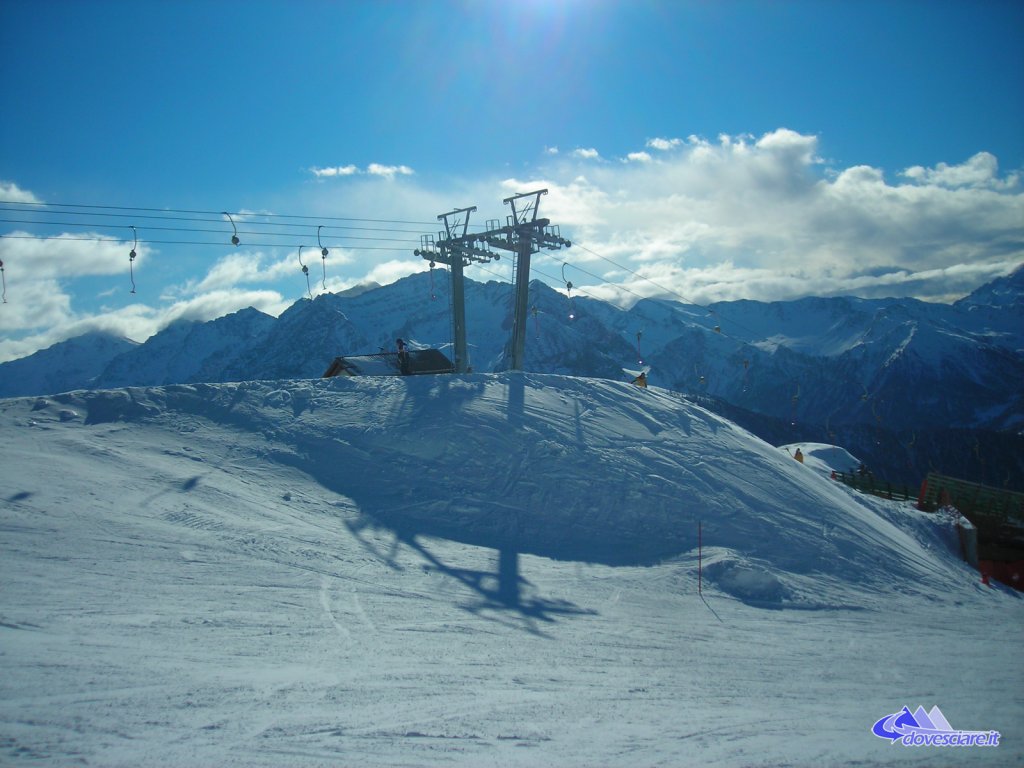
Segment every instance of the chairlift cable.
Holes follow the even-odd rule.
[[[707,310],[714,314],[720,314],[709,306],[701,304],[683,295],[677,291],[667,287],[585,246],[574,240],[572,245],[597,257],[643,281],[648,283],[688,304]],[[746,331],[752,336],[757,337],[755,331],[729,318],[729,323]],[[578,269],[604,282],[605,278],[588,272],[573,263],[574,268]],[[620,285],[615,288],[640,296],[640,295]],[[720,326],[716,326],[716,332],[721,333]]]
[[[204,210],[107,205],[95,204],[35,202],[0,200],[0,205],[14,205],[37,208],[80,209],[102,211],[125,211],[132,212],[185,214],[207,216],[217,216],[224,212]],[[297,214],[256,213],[239,211],[232,214],[237,217],[254,216],[277,219],[302,219],[316,221],[349,221],[433,226],[435,222],[430,222],[394,219],[385,219]]]
[[[60,221],[44,222],[19,219],[10,219],[0,218],[0,223],[29,224],[40,226],[99,228],[107,226],[96,222],[76,222]],[[193,233],[219,233],[224,230],[217,228],[191,227],[175,227],[147,225],[146,229],[153,231]],[[265,236],[283,238],[294,238],[294,233],[244,229],[240,230],[235,227],[234,232],[234,237],[240,235]],[[366,240],[388,242],[415,243],[413,239],[406,238],[374,237],[340,234],[336,237],[348,240]],[[65,239],[60,236],[38,235],[36,239]],[[318,241],[322,251],[327,249],[320,240],[319,229],[323,228],[322,224],[318,229]],[[404,232],[400,230],[376,230],[388,232]]]
[[[43,241],[61,240],[78,242],[123,243],[124,239],[104,236],[37,236],[24,234],[0,234],[0,239],[23,239]],[[143,242],[150,245],[181,245],[204,246],[224,246],[224,241],[194,240],[147,240]],[[376,250],[405,252],[408,248],[395,246],[354,245],[356,246],[338,246],[354,250]],[[290,248],[295,247],[295,243],[279,242],[274,243],[266,242],[250,242],[246,241],[245,245],[250,248]]]

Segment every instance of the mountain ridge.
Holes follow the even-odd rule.
[[[1018,438],[1024,425],[1024,400],[1015,383],[1024,380],[1024,267],[985,285],[952,305],[936,305],[909,299],[863,299],[855,297],[809,297],[787,302],[732,301],[700,306],[650,297],[625,308],[580,295],[568,296],[538,281],[531,282],[525,366],[526,371],[622,380],[624,368],[651,365],[650,383],[728,406],[758,422],[778,424],[770,433],[787,443],[806,435],[859,434],[850,451],[869,456],[894,479],[912,481],[931,468],[945,469],[947,460],[962,464],[964,450],[951,451],[940,459],[915,449],[917,433],[973,434],[973,453],[983,444],[1003,452],[1007,435]],[[171,325],[142,344],[111,344],[93,336],[92,378],[73,365],[65,377],[60,344],[24,359],[0,365],[0,396],[45,395],[73,389],[320,377],[333,357],[390,350],[399,336],[416,347],[438,347],[450,353],[449,284],[435,274],[417,273],[385,286],[363,286],[344,295],[326,293],[296,302],[276,319],[250,308],[211,321]],[[502,283],[467,280],[465,294],[470,367],[480,372],[503,371],[511,324],[511,286]],[[986,455],[973,470],[977,479],[1004,486],[1006,477],[1024,477],[1024,457]],[[88,347],[88,338],[64,342],[74,348]],[[877,456],[881,445],[890,446],[893,457]],[[48,377],[31,373],[36,366],[47,369]]]

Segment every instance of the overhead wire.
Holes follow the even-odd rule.
[[[723,317],[718,309],[711,309],[710,305],[702,304],[687,297],[675,290],[661,284],[585,246],[574,240],[573,246],[607,262],[617,268],[629,273],[635,277],[656,287],[660,290],[677,298],[686,303],[704,310],[718,317]],[[607,282],[606,278],[587,271],[573,262],[563,261],[579,271],[593,278]],[[746,331],[756,338],[757,332],[732,319],[727,319],[730,324]],[[652,298],[637,293],[620,284],[615,286],[616,290],[621,290],[641,298]],[[580,291],[579,287],[574,285],[574,290]],[[719,326],[714,326],[720,331]]]
[[[0,211],[22,211],[37,210],[44,214],[53,213],[49,209],[62,210],[69,215],[177,221],[197,223],[218,223],[227,217],[234,230],[233,241],[241,234],[259,237],[284,238],[292,234],[258,229],[237,229],[234,216],[243,221],[254,218],[270,220],[258,222],[271,227],[303,228],[311,225],[276,220],[281,219],[309,221],[363,222],[423,226],[435,226],[437,222],[430,222],[401,219],[386,219],[249,212],[234,212],[176,208],[162,208],[74,203],[55,203],[0,200]],[[574,246],[689,304],[712,311],[707,307],[579,243],[574,241]],[[69,226],[99,228],[104,226],[98,222],[78,222],[0,218],[1,223],[21,223],[39,226]],[[318,244],[323,248],[319,235],[324,228],[387,232],[398,234],[416,234],[418,230],[395,229],[387,227],[359,227],[340,225],[318,225],[317,230]],[[120,242],[117,238],[0,234],[0,238],[32,238],[45,240],[58,239],[106,242]],[[222,230],[205,227],[171,227],[147,224],[143,230],[205,234],[217,233]],[[416,244],[415,240],[396,237],[365,237],[345,234],[338,236],[351,240]],[[143,242],[162,245],[221,245],[221,242],[201,240],[164,240],[144,240]],[[297,247],[299,243],[246,243],[249,247]],[[595,279],[605,281],[604,277],[591,272],[568,260],[562,262]],[[350,246],[339,247],[380,250],[405,250],[397,247]],[[622,285],[617,285],[616,289],[640,298],[649,298]],[[596,298],[576,285],[572,288],[579,293]],[[535,269],[554,283],[558,280]]]
[[[217,229],[201,228],[150,226],[143,226],[138,229],[165,232],[200,233],[217,233],[223,231]],[[262,231],[258,230],[236,229],[232,237],[235,238],[239,235],[250,235],[266,237],[295,238],[294,233],[283,233]],[[398,242],[414,244],[419,241],[406,238],[373,237],[353,235],[339,235],[349,240],[363,240],[389,242]],[[90,223],[68,222],[44,222],[48,225],[59,226],[69,226],[89,228],[95,228],[94,224]],[[21,220],[16,220],[0,218],[0,223],[37,223]],[[59,236],[39,236],[39,239],[60,239]],[[322,249],[323,244],[318,242]]]
[[[412,226],[436,226],[436,222],[430,222],[402,219],[388,219],[251,212],[235,212],[177,208],[163,208],[75,203],[56,203],[0,200],[0,211],[25,212],[37,211],[44,216],[64,212],[69,216],[85,216],[156,221],[174,221],[197,224],[230,223],[233,228],[232,244],[239,245],[240,235],[267,238],[292,238],[292,242],[245,242],[245,246],[257,248],[302,247],[306,244],[295,242],[296,232],[268,231],[264,229],[239,229],[234,220],[237,216],[244,226],[246,220],[263,219],[249,222],[271,228],[296,229],[311,227],[317,222],[350,222]],[[718,315],[718,311],[696,301],[574,240],[575,247],[688,304]],[[334,237],[350,241],[362,241],[357,246],[334,242],[339,247],[353,249],[403,251],[403,246],[364,245],[363,242],[416,244],[416,240],[397,237],[376,237],[339,234]],[[68,240],[102,242],[124,242],[118,238],[98,236],[78,237],[71,235],[39,235],[10,233],[0,235],[0,239]],[[419,230],[378,227],[318,224],[317,229],[317,242],[323,252],[327,250],[320,237],[323,229],[383,232],[395,234],[416,234]],[[0,223],[93,228],[100,229],[106,226],[99,222],[77,222],[58,220],[19,219],[7,217],[0,219]],[[567,259],[560,259],[563,267],[563,281],[534,268],[534,271],[551,281],[565,283],[573,291],[597,299],[594,295],[579,286],[564,280],[565,264],[592,278],[607,282],[605,277],[594,273]],[[197,226],[166,226],[148,224],[138,227],[144,231],[208,234],[219,233],[221,229]],[[200,240],[147,239],[143,243],[157,245],[219,246],[223,241]],[[614,289],[642,299],[647,297],[619,283]],[[729,320],[730,324],[743,328],[742,324]],[[324,264],[324,285],[326,281],[326,269]],[[139,241],[135,233],[136,248]]]
[[[283,219],[313,222],[360,222],[422,226],[436,226],[436,222],[401,219],[386,219],[242,211],[234,212],[178,208],[164,208],[95,204],[0,200],[0,211],[37,211],[48,215],[53,208],[75,216],[93,216],[209,223],[223,222],[222,216],[227,216],[234,229],[233,241],[241,234],[262,237],[285,238],[286,234],[259,230],[238,229],[234,221],[234,216],[243,222],[247,219],[268,219],[260,223],[272,227],[302,228],[313,225],[276,221]],[[716,313],[708,307],[642,274],[595,251],[575,240],[574,246],[689,304]],[[60,226],[103,227],[99,222],[42,221],[21,219],[0,218],[0,222],[32,224],[39,226]],[[115,238],[77,238],[64,236],[0,234],[0,238],[64,239],[120,242]],[[146,225],[143,230],[202,233],[216,233],[222,230],[199,227],[170,227]],[[417,234],[419,230],[396,229],[388,227],[363,227],[334,225],[327,228],[389,232],[399,234]],[[164,245],[222,245],[217,241],[147,240],[143,242]],[[345,239],[403,243],[416,243],[411,239],[342,235]],[[568,260],[561,261],[593,278],[604,281],[604,277],[593,273]],[[249,247],[285,247],[285,243],[245,243]],[[619,284],[616,289],[641,298],[649,298]],[[359,249],[390,250],[405,250],[401,248],[363,246]],[[590,295],[577,286],[572,286],[577,292]],[[320,246],[320,230],[326,226],[320,225],[317,231]]]
[[[217,211],[177,208],[158,208],[76,203],[54,203],[0,200],[0,211],[10,215],[0,217],[1,224],[23,225],[28,232],[15,231],[0,234],[0,239],[18,239],[107,243],[125,243],[125,239],[98,234],[111,226],[124,226],[132,229],[133,239],[129,262],[132,293],[136,292],[134,264],[140,242],[146,245],[205,246],[224,246],[225,241],[208,239],[202,235],[225,233],[228,223],[232,228],[230,243],[237,247],[243,243],[248,248],[301,248],[307,245],[301,238],[315,226],[317,243],[322,253],[322,284],[326,290],[326,269],[327,245],[348,250],[404,251],[418,241],[402,235],[418,235],[421,230],[403,228],[411,226],[422,227],[433,223],[409,220],[244,212]],[[139,229],[143,232],[176,233],[200,236],[194,239],[178,239],[164,236],[157,239],[139,239]],[[57,227],[90,229],[94,232],[83,236],[68,232],[53,234],[52,229]],[[6,304],[6,281],[0,266],[0,277],[4,277],[3,298]]]
[[[582,245],[576,240],[572,245],[597,257],[670,295],[677,297],[685,303],[704,310],[719,319],[726,319],[729,324],[746,331],[750,339],[756,339],[758,335],[756,331],[722,315],[718,310],[694,301],[678,292],[659,283]],[[582,293],[587,293],[574,284],[565,278],[565,266],[568,265],[589,276],[606,283],[606,278],[589,271],[566,259],[559,259],[562,264],[562,280],[570,297],[573,290]],[[720,324],[715,324],[712,329],[716,333],[721,334],[743,345],[750,345],[750,340],[734,337],[730,334],[722,332]],[[648,298],[618,283],[614,288],[631,294],[641,299]],[[640,348],[641,330],[637,335],[637,350],[638,362],[643,363]],[[748,374],[749,359],[745,356],[742,360],[745,382]],[[706,386],[706,378],[698,372],[700,384]],[[792,418],[795,424],[796,412],[796,403],[794,399]],[[554,254],[546,253],[547,258],[556,259]],[[557,279],[545,274],[552,282]],[[534,266],[534,271],[544,275]],[[570,319],[574,318],[574,313],[570,313]]]
[[[396,235],[413,235],[423,231],[399,228],[436,226],[436,223],[403,219],[386,219],[257,212],[235,212],[177,208],[163,208],[73,203],[50,203],[0,200],[0,212],[23,215],[0,217],[0,224],[21,224],[32,227],[70,227],[101,230],[118,220],[130,220],[134,243],[130,255],[131,293],[136,291],[133,266],[139,243],[139,231],[204,235],[222,233],[227,224],[232,226],[231,244],[239,246],[244,236],[246,248],[298,248],[299,262],[307,279],[307,292],[312,299],[308,268],[301,260],[301,250],[307,244],[294,242],[301,231],[316,226],[316,240],[322,254],[322,285],[326,291],[326,258],[328,250],[323,241],[323,234],[334,234],[332,241],[336,247],[364,250],[403,251],[418,241],[410,238],[355,235],[349,232],[369,232]],[[577,248],[685,303],[717,314],[714,310],[574,240]],[[596,280],[608,282],[605,277],[590,271],[567,259],[559,259],[562,266],[562,281],[535,266],[532,271],[551,282],[564,284],[571,305],[573,292],[599,301],[597,296],[565,278],[566,265]],[[63,240],[120,243],[120,238],[97,235],[86,236],[19,233],[0,234],[0,239]],[[224,240],[194,239],[144,239],[143,243],[153,245],[224,246]],[[622,284],[614,285],[614,290],[643,299],[648,297]],[[271,238],[273,242],[249,242],[248,237]],[[480,267],[505,282],[506,276]],[[371,245],[367,243],[393,243],[397,245]],[[6,303],[6,284],[4,280],[4,299]],[[369,224],[399,226],[365,226]],[[4,266],[0,261],[0,277]],[[183,226],[168,226],[172,222]],[[223,225],[216,228],[207,225]]]
[[[512,281],[507,276],[486,268],[476,263],[475,267],[480,270],[496,277],[502,282],[506,282],[512,285]],[[531,265],[531,272],[538,274],[552,281],[557,282],[557,278],[537,268],[536,265]],[[602,301],[602,299],[587,291],[574,285],[573,290],[578,293],[582,294],[596,301]]]
[[[69,208],[140,212],[193,214],[197,215],[220,216],[225,212],[202,210],[123,206],[111,205],[16,201],[0,200],[0,204],[42,208]],[[261,216],[266,218],[303,219],[314,221],[361,221],[379,223],[407,224],[421,226],[435,226],[437,222],[429,222],[395,219],[381,219],[361,217],[347,217],[300,214],[281,214],[247,211],[231,212],[233,216],[240,218]]]
[[[124,239],[100,236],[84,237],[61,235],[38,236],[26,234],[0,234],[0,239],[25,239],[49,241],[54,240],[60,240],[113,243],[125,243]],[[146,244],[159,245],[198,245],[221,246],[225,245],[225,241],[179,240],[153,240],[147,239],[139,242]],[[294,248],[300,244],[293,241],[289,243],[246,242],[245,246],[257,248]],[[367,250],[407,251],[407,247],[359,245],[350,249]],[[380,239],[386,241],[392,239]],[[242,234],[246,234],[243,230]]]
[[[589,276],[606,283],[609,282],[602,276],[598,275],[583,268],[568,260],[562,259],[558,259],[562,265],[567,265]],[[615,290],[630,294],[638,299],[645,299],[650,297],[639,293],[621,284],[612,284]],[[589,292],[575,283],[571,283],[571,291],[587,296],[592,299],[600,301],[605,300]],[[569,284],[564,278],[560,279],[545,273],[537,268],[535,264],[531,266],[531,270],[546,277],[553,282],[558,283]],[[544,254],[554,260],[556,258],[551,254]]]
[[[677,297],[686,303],[707,309],[708,308],[684,296],[675,290],[662,285],[651,279],[590,249],[576,241],[573,241],[573,246],[578,248],[611,264],[617,268],[625,271],[640,279],[645,281],[665,292]]]
[[[531,265],[531,272],[542,276],[555,283],[563,282],[562,280],[538,268],[535,263]],[[473,264],[475,268],[499,278],[503,282],[507,282],[511,285],[511,281],[507,276],[486,268],[478,264]],[[602,301],[604,300],[574,283],[571,290],[576,293],[581,294],[596,301]],[[615,289],[620,290],[633,295],[640,299],[648,298],[625,287],[617,285]],[[604,280],[602,277],[589,272],[571,263],[566,261],[569,265],[594,278]]]
[[[302,263],[301,252],[306,243],[294,243],[299,230],[316,226],[317,245],[321,248],[323,273],[322,284],[326,291],[326,257],[329,252],[322,239],[324,231],[338,230],[336,246],[351,249],[403,251],[403,246],[369,245],[365,243],[397,243],[413,245],[418,241],[408,238],[352,235],[351,231],[378,232],[398,235],[419,233],[415,230],[386,227],[352,225],[379,224],[424,227],[436,223],[401,219],[385,219],[248,212],[236,212],[175,208],[162,208],[72,203],[50,203],[0,200],[0,212],[35,216],[31,218],[0,217],[0,223],[28,225],[34,227],[68,227],[103,229],[109,222],[63,219],[130,219],[134,242],[130,254],[130,272],[133,295],[136,291],[133,266],[139,244],[138,229],[146,231],[203,235],[221,233],[224,229],[197,225],[230,223],[232,228],[231,243],[237,247],[242,243],[239,235],[293,242],[245,242],[246,247],[255,248],[297,247],[299,262],[307,281],[307,292],[312,299],[308,265]],[[576,241],[576,247],[686,303],[714,313],[710,308]],[[605,277],[589,271],[566,259],[562,259],[562,279],[570,304],[570,319],[576,318],[572,306],[572,291],[596,300],[597,296],[565,279],[565,268],[569,266],[594,279],[607,282]],[[60,235],[0,234],[0,239],[64,240],[121,243],[121,239],[99,235],[79,237],[65,233]],[[146,239],[144,243],[155,245],[224,246],[224,241],[208,240]],[[643,299],[647,297],[619,283],[614,289]],[[552,282],[558,279],[535,267],[534,272]],[[506,277],[490,270],[483,269],[504,281]],[[166,226],[170,221],[193,226]],[[236,215],[243,224],[241,231],[235,221]],[[6,302],[6,280],[2,298]],[[245,229],[245,224],[256,225],[253,229]],[[326,225],[320,222],[347,222]],[[346,241],[361,241],[357,246]],[[4,266],[0,261],[0,277]],[[538,310],[534,307],[535,323]]]
[[[131,221],[149,220],[160,221],[175,221],[201,223],[224,223],[222,219],[214,219],[179,216],[164,216],[115,214],[100,212],[61,211],[57,212],[41,211],[36,215],[62,214],[68,216],[89,216],[127,219]],[[24,219],[0,218],[0,222],[9,223],[22,223],[43,226],[76,226],[103,227],[109,224],[98,222],[71,222],[40,219]],[[398,229],[391,227],[367,227],[336,224],[319,226],[331,230],[376,231],[419,235],[422,230]],[[281,228],[308,229],[312,227],[313,223],[270,222],[250,222]],[[7,208],[0,204],[0,211],[29,214],[34,212]],[[160,227],[146,225],[146,229],[159,229]],[[182,227],[182,231],[189,231],[194,228]],[[201,231],[222,231],[220,230],[197,230]]]

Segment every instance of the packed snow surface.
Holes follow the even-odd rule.
[[[606,381],[524,374],[282,381],[77,392],[53,397],[0,400],[0,664],[0,762],[39,765],[417,766],[422,765],[1011,765],[1024,760],[1024,700],[1019,653],[1024,604],[1010,589],[984,586],[960,557],[953,522],[897,503],[864,497],[830,480],[818,463],[856,460],[833,446],[810,446],[808,466],[671,392]],[[1000,747],[963,749],[903,747],[871,734],[872,724],[904,707],[938,707],[955,729],[1000,731]]]

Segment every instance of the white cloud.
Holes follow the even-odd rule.
[[[42,202],[31,192],[26,190],[22,190],[16,183],[0,180],[0,202],[15,203],[26,203],[33,204]]]
[[[591,160],[594,159],[600,159],[600,154],[595,148],[578,148],[572,153],[574,157]]]
[[[406,165],[388,165],[377,163],[370,163],[364,171],[353,165],[320,168],[315,166],[309,169],[312,174],[319,178],[344,177],[362,175],[377,176],[392,179],[396,176],[410,176],[415,174],[414,170]]]
[[[516,187],[546,186],[551,194],[541,200],[542,212],[581,248],[559,254],[571,262],[588,263],[609,280],[627,280],[626,286],[647,296],[643,281],[583,250],[583,246],[648,278],[655,274],[684,295],[690,290],[707,299],[744,297],[770,299],[813,294],[912,295],[935,300],[958,296],[1024,261],[1024,200],[1017,173],[999,177],[995,158],[982,152],[961,165],[940,164],[933,169],[907,169],[904,183],[890,183],[881,169],[863,165],[829,170],[820,158],[818,137],[780,128],[760,137],[720,135],[715,142],[692,136],[685,141],[649,139],[648,148],[674,151],[656,163],[574,164],[566,158],[545,169],[540,181],[516,180]]]
[[[756,142],[755,146],[760,149],[769,151],[777,155],[791,156],[799,163],[806,164],[816,161],[817,137],[804,135],[788,129],[780,128],[759,138]],[[733,142],[730,136],[722,134],[719,140],[724,147],[730,147],[735,143],[743,148],[747,144],[743,141]]]
[[[668,151],[684,144],[684,140],[677,138],[668,139],[662,138],[647,139],[646,146],[661,151]]]
[[[575,288],[580,293],[628,307],[641,298],[666,298],[702,306],[718,302],[746,299],[755,294],[761,301],[786,301],[808,296],[858,295],[867,298],[879,298],[897,295],[914,295],[929,301],[952,301],[982,283],[1006,274],[1014,268],[1014,263],[998,263],[979,265],[958,265],[945,269],[914,271],[896,268],[871,275],[831,275],[823,273],[787,273],[767,268],[750,268],[726,261],[706,267],[687,268],[665,262],[640,267],[633,273],[612,269],[609,274],[614,281],[590,285],[579,282]]]
[[[0,238],[0,257],[4,262],[8,301],[0,310],[0,322],[12,337],[0,339],[0,362],[21,357],[58,342],[96,329],[142,341],[179,318],[209,320],[251,305],[274,316],[293,303],[274,290],[237,287],[246,283],[267,283],[288,276],[304,280],[294,254],[264,267],[262,254],[233,253],[216,262],[203,279],[183,286],[165,286],[158,297],[137,264],[145,252],[139,243],[135,271],[139,294],[131,295],[128,251],[133,243],[91,242],[60,236],[49,240],[33,237],[21,239]],[[72,289],[77,279],[115,274],[118,283],[95,294],[104,304],[88,311],[76,309]],[[340,249],[329,252],[338,263],[349,258]],[[146,303],[148,296],[154,296],[155,304]]]
[[[71,299],[58,281],[52,278],[28,278],[9,268],[5,259],[6,303],[0,304],[0,322],[5,332],[9,334],[21,331],[29,331],[61,323],[71,314]]]
[[[199,296],[207,293],[239,290],[246,286],[275,284],[279,287],[290,286],[302,289],[301,293],[305,293],[306,280],[302,265],[307,267],[311,287],[325,283],[344,284],[344,278],[338,278],[337,273],[340,268],[352,262],[355,257],[350,250],[339,248],[330,248],[326,257],[317,246],[304,247],[301,253],[296,249],[280,254],[270,255],[260,251],[231,253],[218,259],[200,280],[193,280],[181,285],[165,287],[161,298],[165,301],[178,301],[187,296]]]
[[[398,259],[378,263],[361,277],[353,281],[352,285],[374,282],[384,285],[389,284],[412,273],[425,270],[429,268],[425,260],[418,263],[403,259]]]
[[[19,358],[67,339],[92,331],[103,331],[142,342],[178,319],[210,320],[250,306],[276,316],[292,303],[273,290],[214,290],[155,306],[137,301],[121,306],[105,306],[92,313],[77,313],[72,309],[70,297],[55,280],[33,280],[18,285],[18,291],[1,310],[5,326],[10,331],[44,329],[40,332],[18,338],[0,339],[0,362]],[[127,286],[123,295],[128,295]]]
[[[650,163],[654,160],[649,153],[642,151],[628,153],[626,157],[627,161],[632,162]]]
[[[1018,187],[1020,178],[1018,173],[1010,174],[1005,180],[998,177],[998,162],[995,156],[987,152],[979,152],[960,165],[950,165],[946,163],[939,163],[933,168],[925,168],[921,166],[915,166],[905,169],[902,175],[919,184],[942,186],[950,188],[965,187],[999,189],[1006,190]]]
[[[216,290],[223,290],[235,287],[240,284],[249,284],[259,282],[266,282],[275,277],[283,277],[284,269],[284,263],[280,263],[276,275],[273,267],[269,270],[262,268],[263,254],[238,253],[225,256],[218,260],[205,276],[192,290],[199,293]]]
[[[342,176],[351,176],[359,173],[359,169],[354,165],[341,166],[318,168],[316,167],[310,168],[311,173],[320,178],[328,178]]]
[[[214,290],[176,302],[155,312],[153,318],[153,326],[158,330],[180,319],[204,321],[217,318],[250,306],[272,315],[278,315],[293,302],[284,299],[278,292],[270,290]]]
[[[267,210],[255,211],[246,209],[242,209],[236,213],[232,213],[231,216],[236,222],[245,221],[251,221],[262,218],[276,215],[271,211]],[[226,216],[224,221],[230,221]]]
[[[113,239],[107,234],[93,232],[65,233],[48,237],[36,236],[24,231],[6,232],[0,242],[0,260],[4,261],[9,280],[21,275],[37,278],[49,278],[66,279],[87,276],[124,273],[127,281],[130,262],[129,255],[134,246],[136,257],[134,264],[136,269],[146,260],[152,251],[141,242],[136,245],[131,238],[120,240]]]
[[[403,165],[386,165],[375,163],[371,163],[367,168],[366,172],[370,175],[382,176],[388,178],[392,178],[397,175],[401,175],[406,176],[414,174],[413,168]]]
[[[591,184],[586,177],[581,175],[562,185],[553,179],[525,180],[513,178],[501,181],[501,188],[507,192],[509,196],[540,189],[547,189],[549,193],[540,198],[541,216],[548,218],[561,229],[600,224],[603,220],[599,215],[600,210],[608,208],[609,202],[606,192]]]

